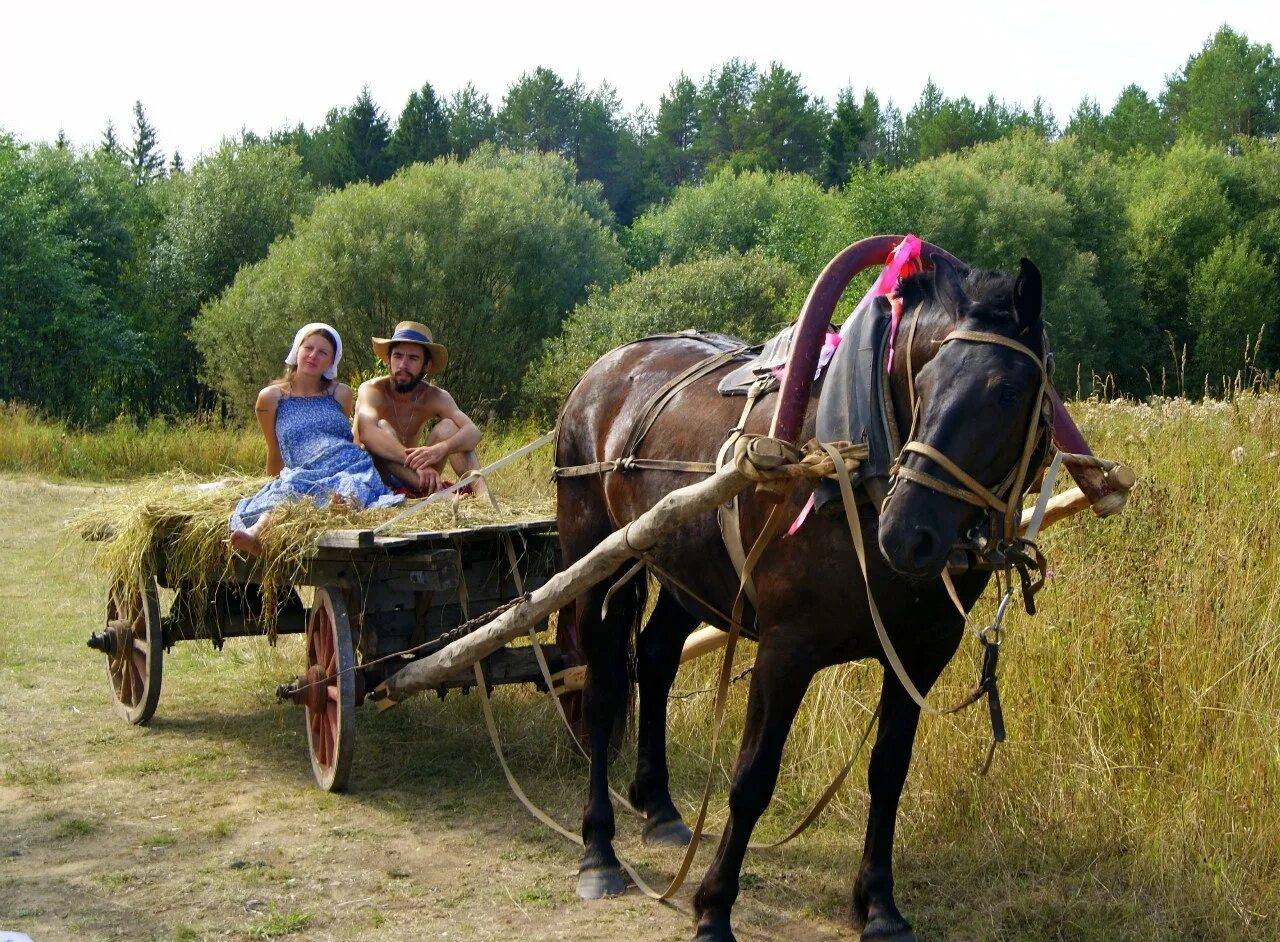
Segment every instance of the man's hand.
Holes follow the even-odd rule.
[[[420,491],[424,494],[429,495],[438,491],[441,487],[441,477],[438,471],[432,467],[428,467],[422,470],[416,469],[418,474]]]
[[[406,458],[405,463],[411,468],[420,472],[429,469],[443,462],[448,455],[448,448],[444,443],[405,449]]]

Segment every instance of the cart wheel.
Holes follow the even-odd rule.
[[[327,791],[342,791],[346,785],[353,757],[355,692],[354,659],[346,604],[341,590],[333,587],[317,587],[306,631],[307,672],[303,680],[308,684],[305,705],[308,744],[313,772],[318,786]]]
[[[154,714],[160,697],[163,663],[163,634],[155,576],[144,573],[136,586],[117,587],[110,592],[107,603],[106,630],[102,636],[108,655],[108,674],[116,713],[132,724],[145,725]]]

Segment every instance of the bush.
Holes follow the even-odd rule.
[[[525,388],[531,406],[548,414],[555,411],[579,378],[599,356],[619,345],[651,334],[694,328],[727,333],[755,341],[764,340],[796,315],[787,295],[800,281],[793,267],[754,251],[704,258],[642,272],[606,292],[598,292],[568,315],[562,334],[545,342],[541,355],[526,377]]]
[[[565,313],[586,296],[588,286],[613,284],[625,271],[621,250],[607,226],[612,219],[595,183],[576,184],[572,164],[551,155],[499,153],[486,148],[464,162],[448,160],[410,166],[382,185],[355,184],[318,200],[312,216],[299,223],[293,237],[275,243],[264,261],[241,270],[228,291],[200,311],[192,332],[203,359],[202,378],[242,414],[250,411],[257,390],[279,372],[296,327],[314,320],[331,322],[345,338],[343,369],[366,370],[376,363],[368,338],[387,335],[399,319],[426,322],[452,353],[443,381],[465,409],[507,405],[540,341],[556,331]]]
[[[636,220],[626,237],[629,257],[635,268],[646,269],[661,263],[674,265],[702,255],[716,255],[732,250],[742,253],[757,246],[770,256],[789,263],[811,280],[849,240],[840,216],[840,202],[834,194],[822,189],[811,177],[797,174],[723,171],[704,185],[679,187],[665,205],[652,209]]]
[[[1189,317],[1195,329],[1194,362],[1195,375],[1207,375],[1210,384],[1235,375],[1246,366],[1251,354],[1256,357],[1256,348],[1263,333],[1276,331],[1280,296],[1272,269],[1257,248],[1229,237],[1195,266],[1189,284]]]

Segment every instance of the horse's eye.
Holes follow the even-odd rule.
[[[1018,396],[1018,389],[1010,383],[1001,383],[997,390],[999,404],[1006,406],[1011,406],[1017,403]]]

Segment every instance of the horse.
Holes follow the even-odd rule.
[[[730,918],[752,829],[772,797],[786,737],[811,680],[824,667],[860,659],[887,660],[872,620],[869,591],[906,674],[926,694],[957,649],[965,625],[956,601],[968,612],[989,582],[990,572],[977,567],[953,576],[954,602],[942,578],[953,545],[982,525],[988,510],[962,482],[965,472],[984,488],[998,490],[1021,461],[1025,473],[1047,383],[1039,270],[1024,258],[1018,275],[965,268],[935,254],[932,268],[904,278],[898,286],[905,312],[890,376],[893,419],[923,447],[903,447],[882,507],[861,500],[855,513],[868,551],[863,578],[844,515],[812,514],[794,534],[770,542],[755,566],[754,636],[758,643],[742,739],[729,793],[729,816],[712,862],[693,898],[696,942],[733,940]],[[591,757],[578,890],[584,899],[612,895],[626,889],[613,847],[614,813],[609,797],[608,768],[613,731],[638,686],[637,767],[627,797],[645,816],[645,840],[687,845],[690,834],[670,796],[666,758],[666,706],[684,640],[701,621],[728,630],[725,618],[739,590],[739,580],[713,515],[699,517],[651,552],[659,590],[650,618],[643,619],[647,579],[635,579],[608,594],[610,579],[589,590],[576,604],[578,634],[590,675],[584,697]],[[606,354],[586,372],[561,408],[555,463],[561,468],[604,462],[617,455],[645,403],[673,378],[707,356],[707,343],[694,337],[667,336],[634,342]],[[851,917],[863,940],[911,940],[915,934],[895,903],[891,853],[898,805],[910,761],[921,708],[887,665],[881,685],[880,715],[868,767],[869,810],[863,852],[852,886]],[[659,468],[558,477],[557,523],[566,567],[674,490],[697,479],[689,471]],[[739,424],[740,402],[717,394],[715,373],[697,379],[672,397],[643,438],[641,458],[712,462],[728,430]],[[749,490],[739,497],[743,546],[753,546],[778,498]],[[784,520],[795,520],[815,485],[806,481],[784,498]],[[769,410],[756,407],[746,423],[747,431],[766,432]],[[801,441],[814,434],[816,401],[809,402]],[[1023,489],[1005,495],[1015,508]]]

